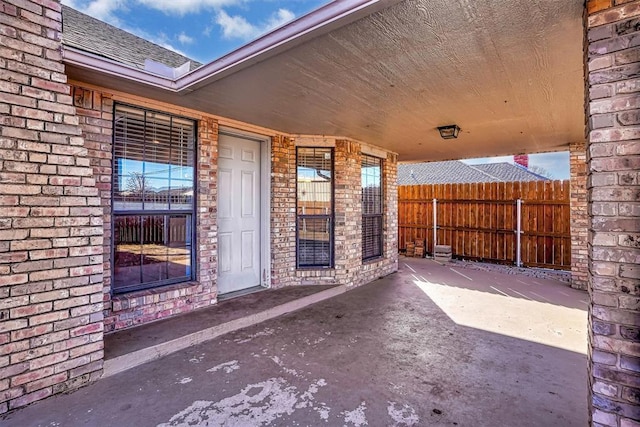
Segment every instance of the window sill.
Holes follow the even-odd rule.
[[[200,284],[196,281],[190,281],[167,285],[142,290],[138,290],[111,295],[112,311],[116,312],[121,310],[153,304],[169,300],[188,296],[193,294],[195,289]]]
[[[362,261],[362,266],[378,263],[387,259],[383,256],[377,256],[379,257],[369,258],[367,259]]]
[[[335,277],[335,268],[326,268],[322,269],[314,268],[298,268],[295,273],[296,277]]]

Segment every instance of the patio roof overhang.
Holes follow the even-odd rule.
[[[63,51],[69,77],[76,80],[142,96],[292,134],[338,135],[357,139],[398,152],[401,161],[439,160],[569,149],[568,143],[585,140],[583,45],[584,0],[508,0],[497,2],[488,0],[358,1],[350,0],[331,3],[251,43],[174,81],[69,47]],[[458,139],[442,141],[436,127],[454,123],[463,128]]]

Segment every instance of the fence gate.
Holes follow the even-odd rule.
[[[521,230],[520,241],[521,261],[523,265],[570,270],[571,255],[570,233],[569,181],[535,181],[529,182],[450,184],[407,186],[398,186],[399,250],[404,250],[408,241],[425,240],[427,252],[433,254],[433,244],[451,245],[453,256],[472,259],[511,264],[517,263],[517,200],[521,200]]]

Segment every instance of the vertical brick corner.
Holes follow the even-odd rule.
[[[103,214],[98,189],[61,59],[61,4],[57,1],[25,1],[2,2],[4,15],[2,35],[8,47],[0,50],[0,179],[0,342],[0,413],[23,406],[56,393],[78,387],[100,376],[103,357],[103,274]]]
[[[640,83],[638,77],[640,62],[636,40],[640,37],[640,0],[593,1],[588,4],[586,55],[589,90],[588,110],[589,126],[587,154],[589,215],[588,252],[589,288],[592,303],[589,312],[589,359],[590,413],[593,424],[612,426],[640,426],[640,344],[640,270],[637,265],[640,254],[640,106]]]
[[[587,197],[587,173],[586,142],[570,143],[570,210],[571,222],[570,226],[571,242],[571,286],[576,289],[587,290],[588,284],[588,227],[589,223]]]

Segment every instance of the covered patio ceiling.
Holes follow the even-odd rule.
[[[96,67],[86,67],[78,61],[67,61],[70,79],[93,83],[293,134],[314,134],[351,137],[398,152],[401,161],[430,161],[568,149],[568,143],[585,139],[583,56],[583,24],[584,0],[405,0],[386,2],[371,2],[328,26],[320,26],[279,44],[277,48],[259,52],[248,61],[224,67],[224,72],[206,72],[216,65],[216,61],[201,68],[197,84],[171,91],[113,73],[107,75]],[[435,127],[454,123],[463,128],[458,139],[443,141]]]

